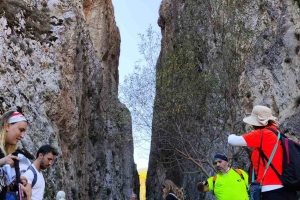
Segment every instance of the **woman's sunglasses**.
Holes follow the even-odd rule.
[[[162,185],[162,189],[166,188],[165,187],[165,185]]]

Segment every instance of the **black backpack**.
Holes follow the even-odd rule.
[[[300,190],[300,145],[299,143],[287,138],[284,134],[282,134],[271,128],[266,128],[272,131],[276,136],[279,134],[281,135],[280,139],[283,150],[282,172],[282,176],[279,173],[272,164],[270,162],[270,166],[282,182],[283,186],[296,190]],[[259,150],[261,157],[267,161],[269,160],[266,155],[265,155],[261,149],[259,149]]]

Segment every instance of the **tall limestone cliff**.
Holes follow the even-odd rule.
[[[249,162],[247,153],[244,149],[230,148],[227,144],[227,138],[230,133],[242,134],[250,129],[242,121],[243,117],[250,113],[253,105],[265,105],[271,107],[281,124],[280,129],[289,135],[299,139],[300,131],[298,124],[300,115],[299,108],[300,85],[299,81],[300,59],[300,2],[296,0],[241,0],[213,0],[209,1],[193,0],[163,0],[160,7],[160,16],[158,21],[162,34],[162,48],[157,65],[156,94],[154,108],[153,127],[149,167],[147,178],[147,190],[146,195],[148,200],[157,200],[162,198],[161,184],[165,178],[171,179],[178,185],[184,188],[187,199],[209,199],[213,196],[199,193],[196,187],[196,183],[215,173],[211,161],[213,154],[221,152],[227,154],[233,167],[237,167],[247,169]],[[298,103],[294,102],[298,97]]]
[[[117,98],[118,88],[118,63],[120,51],[120,35],[114,19],[114,12],[111,0],[0,0],[0,9],[0,114],[8,110],[15,109],[22,112],[29,120],[29,129],[20,146],[35,155],[38,147],[44,144],[50,144],[57,148],[60,154],[56,163],[45,172],[46,184],[45,199],[53,199],[58,190],[66,191],[68,199],[128,199],[132,192],[138,193],[136,167],[133,160],[133,146],[130,114],[128,110]]]

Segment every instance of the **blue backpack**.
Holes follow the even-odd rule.
[[[37,175],[36,171],[32,165],[29,166],[31,167],[27,168],[32,171],[34,175],[34,178],[32,182],[32,188],[33,188],[37,181]]]

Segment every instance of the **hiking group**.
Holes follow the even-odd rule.
[[[217,154],[213,157],[212,162],[217,174],[197,184],[197,189],[201,192],[211,192],[215,195],[217,200],[297,200],[297,192],[300,188],[300,147],[298,143],[287,138],[284,134],[280,132],[278,119],[272,115],[271,109],[265,106],[258,105],[253,107],[251,115],[242,120],[253,127],[253,131],[240,135],[232,134],[228,136],[228,143],[233,146],[247,147],[252,149],[250,159],[251,163],[247,174],[244,170],[231,168],[227,156],[223,154]],[[175,192],[177,186],[168,180],[163,183],[163,198],[167,200],[180,200],[184,199]]]
[[[54,148],[49,145],[44,145],[39,148],[37,152],[36,158],[32,164],[29,162],[29,167],[23,171],[26,173],[20,174],[20,165],[21,161],[19,154],[22,151],[17,149],[18,142],[24,138],[28,123],[25,117],[21,113],[14,111],[8,111],[1,116],[0,121],[0,200],[21,199],[25,198],[28,200],[42,200],[43,198],[45,187],[45,181],[41,170],[44,170],[53,164],[55,158],[58,154]],[[16,181],[11,181],[13,176]],[[14,174],[10,173],[14,171]]]
[[[300,166],[300,148],[299,144],[287,138],[278,130],[279,123],[276,117],[273,116],[270,108],[258,105],[253,108],[251,115],[243,119],[244,122],[252,126],[254,130],[239,136],[232,134],[228,137],[228,143],[233,146],[237,146],[253,148],[251,155],[251,164],[248,172],[249,176],[244,170],[231,168],[229,164],[229,159],[223,154],[217,154],[213,157],[212,162],[217,174],[204,181],[199,182],[197,186],[198,190],[202,192],[210,191],[215,195],[218,200],[257,200],[297,200],[297,191],[300,187],[300,169],[296,168]],[[52,165],[55,158],[58,154],[54,148],[49,145],[44,145],[39,148],[37,152],[36,159],[24,174],[20,175],[19,166],[20,159],[16,152],[18,152],[17,145],[20,140],[24,138],[28,123],[26,119],[21,113],[14,111],[10,111],[3,114],[0,119],[0,200],[8,199],[7,192],[18,191],[21,199],[25,194],[28,200],[39,200],[43,199],[45,187],[45,181],[41,170],[45,169]],[[163,198],[167,200],[186,200],[182,189],[178,188],[172,181],[167,179],[162,186]],[[16,182],[10,182],[8,168],[16,168],[15,172]],[[60,191],[56,198],[65,198],[64,192]],[[134,195],[132,199],[137,198]]]

